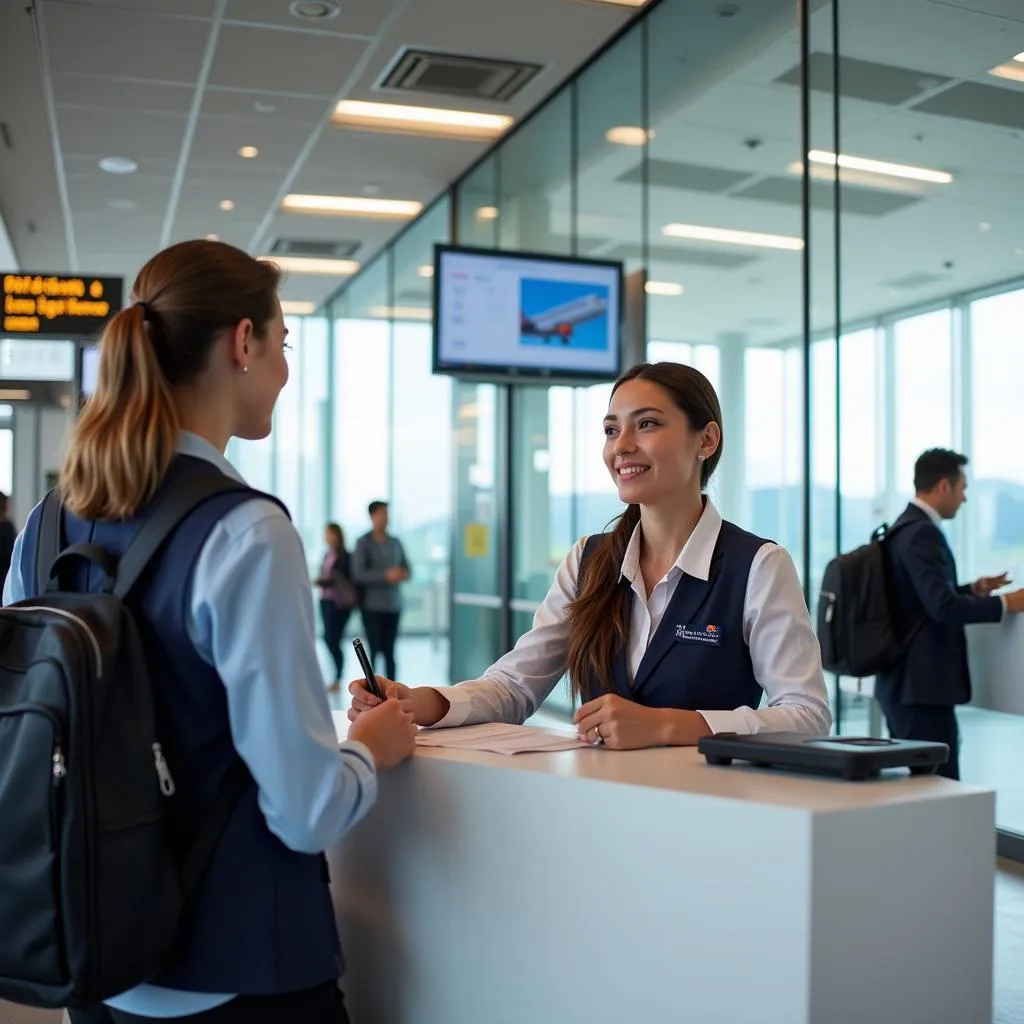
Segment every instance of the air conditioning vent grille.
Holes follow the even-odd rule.
[[[395,90],[432,93],[495,101],[506,102],[518,93],[541,69],[540,65],[521,62],[433,52],[405,48],[399,53],[384,77],[378,84],[378,88]]]
[[[361,243],[357,241],[344,240],[340,241],[308,240],[285,238],[276,238],[269,248],[269,255],[314,257],[321,258],[350,259],[355,254]]]

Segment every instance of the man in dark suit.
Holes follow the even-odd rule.
[[[991,593],[1010,582],[1006,574],[982,578],[970,585],[958,585],[955,559],[939,524],[954,517],[966,498],[965,455],[943,449],[930,449],[917,458],[914,478],[915,496],[893,526],[896,531],[885,546],[892,576],[895,625],[898,636],[912,636],[904,655],[896,665],[876,675],[875,694],[885,714],[891,736],[896,738],[944,742],[950,746],[950,758],[938,773],[959,780],[958,729],[954,708],[972,698],[964,627],[969,624],[1001,621],[1002,615],[1024,611],[1024,588],[996,597]]]

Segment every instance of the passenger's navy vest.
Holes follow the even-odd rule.
[[[179,954],[152,983],[180,990],[255,995],[297,991],[340,976],[342,963],[324,856],[295,853],[270,832],[257,802],[257,789],[253,783],[234,813],[188,911]],[[210,805],[234,756],[225,688],[216,671],[200,658],[186,632],[193,570],[210,531],[230,509],[251,498],[242,491],[210,499],[188,517],[148,569],[129,598],[146,645],[165,755],[177,786],[171,801],[175,830],[184,847],[194,834],[205,809]],[[92,542],[120,557],[139,527],[140,519],[112,522],[83,520],[65,512],[64,543]],[[28,597],[36,594],[36,554],[40,515],[36,510],[27,524],[20,569]],[[206,460],[178,455],[160,492],[193,475],[221,472]],[[104,582],[98,568],[82,564],[75,579],[76,591],[98,591]]]
[[[654,634],[631,685],[629,679],[627,650],[620,651],[613,665],[613,693],[646,706],[690,710],[731,710],[743,706],[757,709],[764,693],[754,674],[748,646],[743,637],[744,604],[750,569],[756,552],[767,542],[724,521],[711,560],[708,582],[683,573],[657,630]],[[580,574],[591,556],[609,535],[601,534],[590,537],[584,546]],[[601,695],[602,685],[593,678],[588,690],[590,699]],[[631,615],[635,595],[630,589],[627,615]],[[629,587],[628,581],[620,580],[618,586]]]

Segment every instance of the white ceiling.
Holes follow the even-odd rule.
[[[342,130],[326,123],[339,98],[448,106],[521,116],[555,88],[634,13],[628,7],[560,0],[343,0],[341,14],[325,23],[299,20],[288,12],[288,0],[34,0],[0,0],[0,115],[12,148],[0,144],[0,210],[21,269],[124,275],[129,285],[143,262],[163,245],[212,232],[259,255],[278,237],[358,242],[357,259],[365,262],[393,236],[401,223],[280,213],[280,199],[288,192],[370,195],[430,202],[489,145]],[[374,86],[403,46],[542,64],[542,71],[508,104],[464,101],[423,93],[393,93]],[[339,279],[291,274],[283,288],[283,297],[319,301],[340,284]],[[98,159],[112,154],[138,160],[139,173],[119,177],[99,170]],[[259,148],[257,160],[243,160],[237,150],[248,144]],[[230,213],[217,208],[225,198],[236,204]]]

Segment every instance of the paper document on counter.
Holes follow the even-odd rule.
[[[443,747],[511,755],[516,753],[560,751],[586,747],[590,745],[580,741],[570,734],[561,734],[532,727],[495,723],[434,730],[420,730],[416,738],[417,745],[428,747]]]

